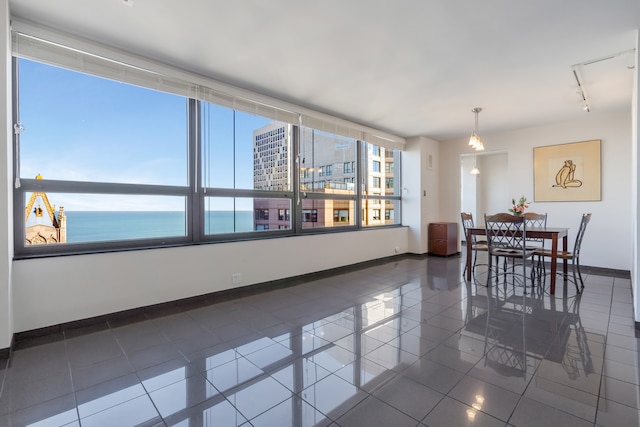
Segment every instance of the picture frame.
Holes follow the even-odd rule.
[[[601,201],[601,139],[539,147],[534,147],[534,202],[573,201]]]

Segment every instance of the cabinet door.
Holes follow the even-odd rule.
[[[448,228],[447,224],[441,223],[431,223],[429,226],[429,234],[428,238],[438,240],[446,240],[448,237]]]
[[[444,256],[449,255],[449,246],[447,240],[435,239],[429,239],[429,253],[437,255],[441,255]]]

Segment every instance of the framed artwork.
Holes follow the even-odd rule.
[[[534,202],[562,201],[601,201],[601,139],[588,141],[540,147],[534,147]]]

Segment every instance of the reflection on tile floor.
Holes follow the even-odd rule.
[[[12,359],[0,367],[0,425],[5,426],[367,426],[639,426],[640,390],[639,340],[635,337],[629,278],[587,274],[585,292],[577,297],[573,285],[560,286],[556,295],[504,285],[484,287],[485,272],[478,268],[475,283],[466,283],[462,277],[463,258],[408,257],[229,301],[178,307],[78,329],[69,329],[43,343],[15,351]]]

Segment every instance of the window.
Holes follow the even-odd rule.
[[[256,209],[255,212],[255,219],[258,220],[268,220],[269,218],[269,210],[267,209]]]
[[[315,230],[325,228],[348,227],[356,225],[350,212],[355,212],[355,202],[351,200],[330,199],[312,200],[303,200],[302,223],[303,230]]]
[[[369,164],[370,168],[363,167],[365,174],[371,173],[368,179],[364,177],[365,188],[363,193],[361,222],[363,226],[395,225],[399,224],[400,194],[398,181],[395,177],[400,176],[398,167],[400,160],[400,155],[399,151],[390,149],[385,147],[379,147],[381,161],[365,158],[362,159],[363,165]],[[385,219],[381,220],[382,205],[384,204]],[[384,191],[381,187],[383,177],[384,179]],[[378,172],[383,169],[385,172]],[[376,150],[370,149],[372,152]],[[376,165],[377,162],[380,166]]]
[[[275,108],[187,82],[159,79],[156,73],[128,67],[89,53],[71,52],[60,44],[33,41],[35,48],[26,54],[16,53],[15,121],[29,130],[15,136],[15,152],[20,154],[15,165],[14,214],[15,257],[60,254],[221,241],[277,235],[288,235],[337,227],[357,229],[374,223],[370,206],[392,200],[391,210],[400,208],[392,203],[400,198],[393,178],[399,158],[395,151],[363,142],[364,132],[355,128],[337,127],[306,115]],[[80,72],[90,63],[95,76]],[[30,49],[31,43],[16,43],[16,49]],[[32,60],[42,54],[48,64]],[[382,177],[386,187],[383,195],[380,186]]]
[[[349,220],[349,211],[345,209],[334,209],[333,213],[334,221],[335,222],[348,222]]]
[[[278,212],[278,220],[281,221],[288,221],[290,220],[290,216],[289,209],[279,209]]]
[[[317,222],[317,209],[303,209],[302,212],[302,221],[305,222],[313,222],[313,223]]]
[[[100,78],[24,59],[19,61],[19,120],[27,130],[20,134],[20,179],[33,179],[40,175],[43,180],[52,180],[157,185],[187,186],[187,102],[183,97]],[[59,200],[51,203],[65,206],[68,211],[81,210],[93,210],[92,206],[78,206],[71,200]],[[127,204],[113,205],[112,210],[130,210]]]
[[[357,140],[352,139],[314,129],[303,127],[301,129],[300,146],[299,150],[302,161],[300,184],[302,191],[311,191],[317,194],[312,197],[324,197],[319,194],[326,194],[329,189],[334,194],[352,195],[355,194],[355,188],[347,188],[341,185],[344,181],[327,180],[326,177],[333,176],[333,163],[335,158],[348,159],[354,159],[348,164],[355,164]],[[318,183],[312,175],[307,175],[302,172],[308,168],[316,168],[319,176],[323,177],[322,182]],[[344,165],[348,162],[343,162],[343,167]]]
[[[385,189],[393,189],[394,187],[394,183],[393,185],[394,179],[392,178],[385,178]]]
[[[14,191],[15,247],[16,255],[60,253],[100,242],[110,248],[117,241],[123,246],[148,245],[154,242],[172,243],[186,241],[189,233],[187,207],[190,203],[188,168],[188,101],[184,97],[101,78],[25,59],[14,61],[18,75],[16,120],[30,131],[19,134],[19,155],[16,171],[20,186]],[[36,211],[25,217],[25,208]]]

